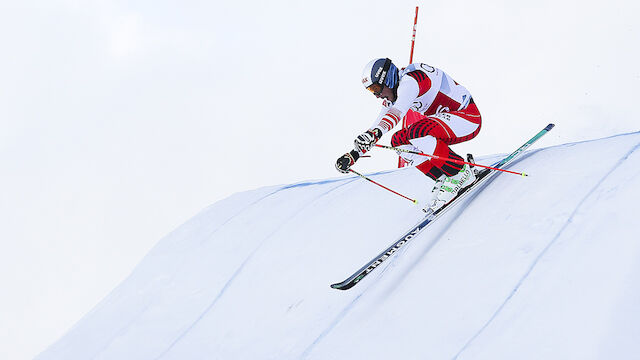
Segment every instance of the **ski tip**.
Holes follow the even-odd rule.
[[[555,124],[551,123],[549,124],[545,127],[546,132],[547,131],[551,131],[550,130],[555,127]]]
[[[331,288],[339,290],[346,290],[350,288],[352,286],[346,287],[341,283],[338,283],[330,285],[331,287]]]

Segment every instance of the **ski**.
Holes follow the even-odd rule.
[[[411,240],[448,210],[457,204],[475,189],[499,173],[499,171],[487,169],[479,171],[476,177],[476,181],[469,186],[461,190],[457,196],[451,201],[435,212],[429,210],[423,219],[402,236],[395,242],[342,282],[336,283],[331,285],[332,288],[340,290],[348,290],[354,286]],[[529,147],[553,128],[555,124],[548,124],[545,128],[513,152],[492,166],[496,168],[502,168],[508,165],[523,153]]]

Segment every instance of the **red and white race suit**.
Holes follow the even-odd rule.
[[[383,134],[394,128],[411,109],[421,115],[418,121],[395,133],[392,138],[392,146],[435,155],[439,157],[460,160],[464,160],[449,148],[449,145],[467,141],[473,138],[479,133],[481,126],[481,116],[468,90],[456,82],[442,70],[423,63],[415,63],[408,66],[400,72],[396,102],[384,101],[382,110],[370,129],[379,128]],[[449,176],[455,175],[462,168],[461,164],[439,159],[431,159],[425,156],[402,153],[398,153],[401,157],[435,180],[443,173]]]

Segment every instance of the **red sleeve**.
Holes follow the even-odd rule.
[[[431,87],[431,81],[427,75],[423,72],[418,70],[407,73],[406,75],[408,75],[415,79],[418,84],[419,88],[419,92],[418,96],[421,96],[427,92]]]

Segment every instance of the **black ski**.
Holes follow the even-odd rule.
[[[339,283],[332,284],[331,287],[335,289],[344,290],[350,289],[390,257],[448,210],[457,204],[475,189],[477,189],[480,185],[496,175],[499,171],[488,169],[484,169],[477,173],[476,180],[472,185],[462,189],[454,199],[435,212],[429,211],[425,217],[417,224],[390,246],[375,257],[349,277],[343,281]],[[501,168],[506,166],[520,155],[535,142],[553,128],[555,124],[550,124],[512,153],[504,158],[492,167]]]

